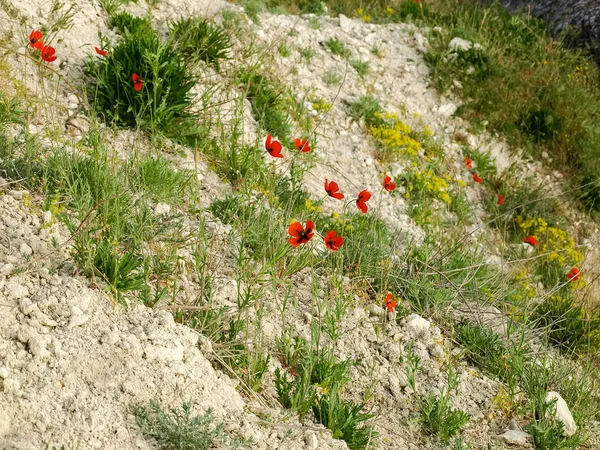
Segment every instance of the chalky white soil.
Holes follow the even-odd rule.
[[[318,425],[300,422],[278,407],[271,391],[262,400],[241,396],[233,379],[211,366],[212,352],[209,340],[174,322],[169,311],[132,304],[126,309],[113,303],[91,280],[77,275],[68,251],[69,235],[49,212],[42,210],[43,199],[35,198],[0,179],[0,450],[42,449],[47,445],[64,445],[69,449],[148,449],[148,445],[138,433],[131,415],[131,406],[155,399],[167,407],[179,407],[183,401],[193,401],[198,412],[211,407],[230,433],[254,440],[253,449],[343,449],[347,446]],[[248,38],[272,47],[272,70],[302,98],[307,90],[333,104],[314,135],[317,164],[304,179],[309,192],[321,192],[324,178],[336,179],[350,199],[365,187],[376,193],[385,174],[373,157],[373,146],[361,125],[350,118],[347,103],[366,93],[382,99],[385,110],[394,111],[416,126],[427,125],[442,139],[448,163],[457,178],[469,180],[460,148],[449,137],[460,132],[472,147],[489,149],[502,169],[509,165],[506,147],[487,136],[477,137],[468,133],[466,123],[451,117],[457,106],[431,88],[422,54],[428,44],[422,32],[411,25],[374,25],[348,19],[319,18],[320,28],[310,27],[310,18],[264,14],[258,24],[245,23]],[[415,419],[417,395],[410,390],[400,356],[411,341],[424,369],[418,376],[417,393],[437,392],[444,387],[449,356],[458,351],[439,328],[424,318],[412,315],[399,323],[390,322],[377,334],[374,325],[385,314],[379,306],[360,307],[356,304],[342,322],[343,333],[335,352],[342,358],[358,359],[346,395],[359,401],[366,390],[374,392],[369,403],[379,437],[373,441],[375,448],[394,450],[436,448],[423,435]],[[485,449],[506,429],[508,421],[492,402],[500,386],[471,367],[460,364],[461,382],[452,404],[473,416],[462,435],[473,449]],[[0,10],[0,29],[10,73],[5,76],[25,84],[33,101],[43,102],[38,72],[25,64],[22,56],[27,34],[44,22],[49,6],[48,2],[7,0],[18,15]],[[73,26],[53,43],[60,57],[53,66],[75,86],[84,86],[83,66],[97,42],[97,32],[112,36],[98,2],[79,0]],[[64,84],[60,84],[53,115],[42,107],[30,130],[41,135],[48,145],[58,145],[46,130],[59,130],[64,136],[60,144],[76,144],[87,123],[80,99]],[[242,10],[226,1],[161,0],[152,14],[156,25],[163,28],[167,19],[195,14],[221,21],[220,9]],[[425,235],[406,214],[406,205],[400,196],[374,196],[372,206],[401,236],[400,242],[421,242]],[[286,324],[303,336],[310,336],[309,324],[316,314],[309,289],[298,282],[295,305],[286,312]],[[203,161],[196,165],[192,156],[169,155],[175,165],[197,170],[204,205],[228,190]],[[229,278],[231,259],[226,248],[212,275],[219,276],[214,304],[231,306],[236,284]],[[369,75],[362,81],[352,68],[321,45],[332,36],[344,41],[355,59],[370,61]],[[283,328],[275,299],[270,299],[260,326],[265,343],[272,344]],[[131,132],[105,137],[121,156],[140,144]],[[285,40],[291,48],[311,46],[317,53],[310,65],[303,64],[297,50],[284,59],[276,49]],[[262,136],[246,105],[244,136],[250,143]],[[190,275],[177,299],[181,303],[193,298],[200,286]],[[342,88],[325,86],[323,75],[332,69],[346,75]],[[219,74],[207,68],[213,86],[228,84],[226,70]],[[229,228],[209,222],[214,240],[226,237]],[[327,198],[324,209],[334,211],[340,205]],[[253,412],[268,412],[271,422],[263,422]],[[235,103],[236,92],[224,91],[219,94]],[[271,377],[279,362],[272,357],[267,378]],[[403,167],[397,164],[388,169],[393,176],[403,172]],[[130,10],[143,15],[146,6],[132,6]],[[468,192],[475,205],[479,195],[475,189]],[[474,206],[474,217],[483,216],[482,208]],[[381,58],[371,53],[373,47],[381,48]],[[226,103],[220,111],[227,122]],[[496,311],[489,310],[497,327]]]

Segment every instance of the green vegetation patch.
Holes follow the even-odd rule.
[[[107,56],[97,56],[87,64],[87,71],[93,78],[93,103],[97,113],[107,121],[123,126],[139,128],[150,131],[154,135],[162,135],[184,144],[195,145],[202,133],[195,121],[195,115],[191,110],[194,95],[190,91],[198,80],[187,71],[183,57],[170,42],[162,40],[155,32],[147,30],[143,20],[137,25],[124,25],[124,35],[114,48],[109,47]]]

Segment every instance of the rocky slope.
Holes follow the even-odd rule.
[[[14,181],[0,181],[0,450],[38,449],[53,445],[85,449],[150,449],[135,426],[131,407],[154,399],[171,408],[191,399],[199,411],[212,407],[230,434],[253,440],[252,449],[345,449],[346,444],[320,425],[298,419],[278,405],[271,382],[281,363],[273,357],[268,365],[266,393],[249,396],[232,373],[213,368],[216,355],[209,339],[175,322],[168,303],[150,309],[131,301],[126,308],[118,305],[91,279],[78,275],[70,254],[71,236],[37,194],[21,190]],[[431,89],[423,56],[428,44],[423,31],[409,24],[375,25],[347,18],[300,17],[265,14],[253,24],[238,6],[222,1],[164,0],[151,9],[154,23],[163,32],[166,19],[194,13],[222,23],[224,9],[240,15],[246,39],[273,50],[265,69],[293,87],[310,115],[319,119],[314,168],[305,174],[305,190],[320,193],[324,177],[338,180],[350,198],[366,187],[376,193],[386,169],[373,156],[376,148],[361,124],[350,117],[347,104],[366,94],[382,99],[385,110],[397,113],[416,127],[428,126],[441,142],[452,177],[468,182],[471,174],[464,170],[464,155],[453,137],[459,133],[470,146],[490,153],[501,170],[511,164],[505,144],[489,135],[474,136],[462,120],[452,117],[458,104]],[[362,303],[356,295],[340,323],[341,336],[334,349],[340,359],[358,359],[346,395],[359,401],[370,393],[368,406],[374,417],[370,424],[379,434],[372,447],[386,449],[442,448],[442,444],[422,434],[417,423],[419,396],[448,389],[448,367],[462,351],[434,321],[412,314],[397,321],[379,305]],[[83,110],[85,100],[71,91],[70,84],[83,85],[83,67],[100,32],[113,37],[99,4],[86,0],[78,3],[71,28],[62,32],[55,45],[61,55],[54,67],[70,83],[57,85],[55,106],[42,108],[28,128],[50,146],[72,145],[74,152],[89,121]],[[472,419],[461,434],[474,450],[508,443],[531,449],[529,438],[497,403],[501,385],[464,361],[458,362],[459,384],[450,401],[453,407],[467,412]],[[45,3],[9,1],[0,11],[0,29],[7,54],[4,81],[19,80],[32,102],[46,102],[41,75],[23,63],[23,35],[43,23],[50,7]],[[302,282],[313,275],[318,286],[326,286],[328,274],[311,274],[308,269],[293,278],[294,300],[282,320],[275,293],[264,293],[262,313],[250,316],[268,349],[287,328],[310,339],[312,322],[320,319],[311,286]],[[207,233],[214,244],[215,306],[233,307],[238,292],[233,273],[234,238],[229,228],[208,215]],[[408,215],[406,202],[401,196],[379,196],[376,211],[399,237],[398,258],[408,244],[422,243],[426,234]],[[206,163],[185,150],[167,156],[176,167],[195,170],[203,206],[231,191]],[[105,132],[106,143],[123,159],[131,150],[141,151],[152,143],[130,131]],[[345,59],[331,53],[322,43],[333,37],[343,41],[356,59],[370,62],[369,76],[362,79]],[[188,307],[201,289],[199,280],[187,272],[182,275],[174,303]],[[467,190],[476,222],[472,227],[474,236],[484,236],[480,190],[470,185]],[[263,134],[243,101],[244,141],[254,144]],[[196,87],[198,92],[227,85],[228,66],[220,72],[206,67],[208,81]],[[283,56],[273,48],[284,42],[295,48],[313,48],[312,63],[302,65],[299,53]],[[466,311],[502,330],[504,322],[498,309],[487,307],[482,311]],[[221,91],[218,113],[227,127],[229,106],[236,103],[235,89]],[[420,359],[418,382],[413,388],[406,374],[408,351]],[[327,72],[343,74],[342,86],[330,86],[322,79]],[[317,110],[308,93],[332,105],[327,114]],[[155,215],[188,214],[155,204]],[[190,229],[203,226],[190,214],[185,223]],[[183,266],[191,263],[191,249],[180,253]],[[392,175],[401,174],[405,168],[397,163],[388,167]],[[333,212],[338,205],[327,198],[322,208]],[[142,15],[146,8],[141,2],[128,10]],[[496,249],[487,249],[492,262],[499,260]],[[242,60],[241,42],[233,53]],[[572,419],[565,403],[565,424]],[[49,130],[61,130],[58,139]]]

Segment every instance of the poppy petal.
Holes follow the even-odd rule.
[[[300,238],[300,232],[301,234],[304,230],[302,226],[299,222],[293,222],[288,228],[288,234],[296,238]]]
[[[312,236],[315,226],[314,228],[314,223],[310,220],[306,222],[305,229],[306,233]]]

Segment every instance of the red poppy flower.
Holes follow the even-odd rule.
[[[35,31],[32,31],[29,37],[29,42],[32,47],[37,49],[38,50],[42,50],[44,46],[44,45],[41,39],[43,38],[41,31],[37,30],[33,30]]]
[[[324,188],[328,195],[336,199],[341,200],[344,198],[344,194],[340,192],[339,191],[339,187],[337,183],[333,181],[328,181],[326,178]]]
[[[106,57],[108,55],[108,51],[103,49],[97,48],[99,47],[94,47],[96,53],[101,56]]]
[[[465,162],[465,166],[470,169],[474,168],[473,167],[473,160],[469,158],[466,158]]]
[[[530,244],[531,246],[535,246],[539,244],[539,241],[533,236],[527,236],[524,238],[524,242]]]
[[[367,213],[368,209],[366,202],[371,198],[371,194],[365,189],[359,193],[358,197],[356,201],[357,208],[363,213]]]
[[[481,183],[482,181],[482,180],[476,172],[474,175],[473,173],[473,180],[477,183]]]
[[[58,56],[55,56],[55,50],[53,47],[49,46],[44,46],[41,51],[41,55],[43,60],[47,62],[52,62],[56,60]]]
[[[388,293],[385,299],[385,305],[389,312],[395,312],[395,307],[397,306],[397,302],[393,301],[392,298],[392,293]]]
[[[344,240],[342,236],[337,236],[335,231],[331,229],[327,234],[324,239],[326,247],[333,251],[337,251],[342,246],[344,242]]]
[[[273,138],[272,134],[268,134],[265,144],[265,148],[273,158],[283,158],[283,155],[281,153],[282,148],[282,144],[278,141],[273,139]]]
[[[580,279],[581,274],[578,268],[574,267],[567,273],[567,277],[569,281],[573,281],[574,282]]]
[[[141,79],[138,75],[134,73],[131,78],[132,78],[133,86],[136,91],[140,92],[143,86],[143,83]]]
[[[501,206],[504,202],[504,197],[500,194],[498,194],[497,203],[498,206]]]
[[[390,176],[386,176],[384,179],[383,186],[386,191],[391,192],[396,189],[396,184],[391,181],[391,177]]]
[[[290,225],[288,229],[288,234],[293,237],[288,240],[294,248],[306,243],[313,237],[314,233],[314,223],[309,220],[304,227],[298,222],[294,222]]]
[[[305,152],[310,152],[311,148],[307,140],[296,138],[295,141],[295,145],[298,151]]]

